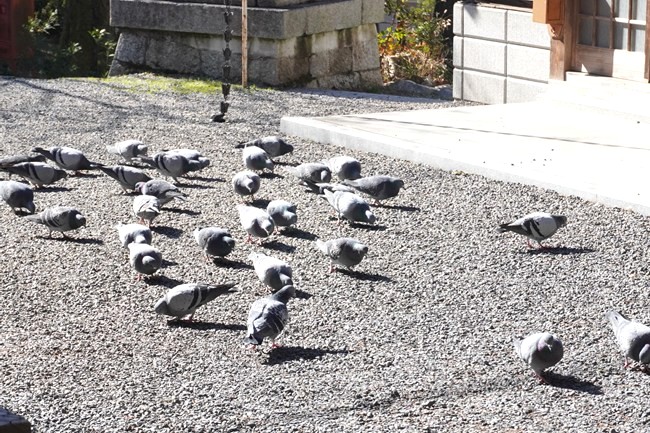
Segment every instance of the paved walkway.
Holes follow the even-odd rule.
[[[517,104],[461,107],[456,108],[313,118],[282,118],[281,130],[286,134],[428,164],[446,170],[459,170],[505,181],[536,185],[610,205],[634,210],[650,216],[650,111],[647,106],[635,111],[628,100],[624,110],[580,106],[558,101],[545,101]]]

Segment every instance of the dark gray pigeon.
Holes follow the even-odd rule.
[[[644,365],[650,364],[650,327],[636,321],[629,320],[617,311],[611,310],[605,314],[614,332],[619,347],[625,358],[624,368],[629,366],[629,358]]]
[[[194,149],[180,148],[167,151],[165,152],[170,153],[175,153],[180,155],[184,157],[190,161],[194,161],[198,164],[192,164],[190,171],[198,171],[209,166],[211,162],[208,158],[203,156],[200,152]]]
[[[134,158],[134,160],[144,163],[156,169],[161,174],[165,176],[171,177],[174,181],[178,183],[178,177],[185,176],[188,172],[196,171],[201,169],[201,163],[197,161],[188,159],[181,154],[170,152],[160,152],[150,157],[142,156],[138,158]]]
[[[295,296],[295,288],[292,286],[285,286],[274,294],[257,300],[253,303],[250,309],[247,322],[247,335],[244,339],[244,342],[256,346],[261,345],[265,338],[269,338],[272,343],[271,347],[278,347],[275,341],[285,328],[289,320],[289,316],[287,306],[288,301]]]
[[[279,259],[260,253],[253,253],[255,252],[249,254],[248,258],[252,262],[256,274],[261,282],[270,288],[273,293],[288,285],[293,285],[292,276],[292,269],[289,264]]]
[[[254,238],[264,239],[272,235],[275,230],[275,223],[268,213],[264,210],[250,206],[238,205],[237,208],[239,214],[242,227],[247,233],[247,242],[252,242]]]
[[[148,181],[135,183],[135,191],[145,195],[150,195],[155,197],[158,199],[160,206],[164,205],[175,199],[186,201],[188,196],[187,194],[183,192],[176,186],[162,179],[153,179]]]
[[[138,157],[147,156],[148,146],[141,141],[133,139],[118,142],[113,145],[106,146],[107,151],[112,154],[118,155],[128,162],[132,162],[133,159]]]
[[[175,317],[180,320],[184,317],[189,315],[188,321],[192,321],[196,309],[204,305],[222,295],[236,292],[235,283],[229,283],[217,285],[202,283],[185,283],[174,287],[167,292],[154,306],[154,310],[157,314]]]
[[[148,182],[152,178],[140,169],[133,167],[121,165],[117,165],[113,166],[97,167],[104,173],[118,182],[125,193],[129,190],[135,191],[137,184],[141,182]]]
[[[530,241],[531,239],[537,242],[540,248],[545,248],[540,242],[554,235],[558,229],[566,225],[567,221],[566,216],[558,215],[553,215],[549,213],[541,212],[535,212],[518,219],[512,222],[501,224],[498,230],[502,232],[510,231],[527,237],[527,245],[532,248]]]
[[[0,159],[0,168],[6,168],[6,167],[25,162],[44,162],[47,160],[43,155],[37,154],[35,155],[16,155],[5,157]]]
[[[376,175],[353,180],[344,180],[343,184],[350,186],[360,192],[369,196],[375,200],[376,204],[381,200],[389,199],[395,197],[399,194],[401,188],[405,188],[404,183],[401,179],[394,177],[382,175]]]
[[[258,147],[254,146],[250,146],[244,148],[242,152],[242,159],[247,169],[255,171],[262,171],[266,169],[272,172],[274,169],[274,164],[269,155],[262,149]]]
[[[208,258],[213,257],[224,257],[231,253],[235,245],[235,240],[226,229],[215,227],[207,227],[205,228],[196,228],[193,233],[195,240],[201,249]]]
[[[277,136],[267,136],[257,139],[236,145],[235,148],[242,148],[252,146],[258,147],[262,149],[272,158],[284,155],[293,152],[294,149],[292,145],[287,143],[281,138]]]
[[[329,273],[334,272],[334,265],[340,265],[350,269],[359,264],[368,252],[368,247],[356,239],[350,238],[339,238],[324,242],[318,239],[316,240],[316,244],[320,251],[330,258],[330,264]]]
[[[78,172],[81,170],[93,170],[98,168],[101,164],[90,162],[81,151],[70,147],[64,147],[55,146],[45,149],[38,147],[33,148],[32,151],[40,154],[52,161],[59,167],[64,170]]]
[[[138,280],[142,278],[142,275],[153,275],[162,265],[162,253],[156,248],[145,243],[128,243],[129,255],[129,260],[132,267],[136,272]]]
[[[543,374],[544,370],[557,364],[562,358],[564,353],[562,342],[555,336],[547,332],[533,333],[523,339],[513,339],[513,343],[517,354],[533,371],[540,381],[546,383]]]
[[[275,224],[277,230],[280,227],[288,227],[297,223],[297,210],[295,205],[285,200],[272,200],[267,206],[266,211],[271,217]]]
[[[49,237],[51,237],[53,231],[61,232],[64,238],[66,238],[65,232],[77,229],[86,225],[86,219],[77,209],[70,207],[57,206],[48,208],[37,214],[33,215],[28,215],[23,217],[29,221],[44,225],[49,229]]]
[[[373,224],[376,222],[376,218],[367,202],[357,195],[352,193],[340,191],[331,192],[330,190],[324,190],[324,195],[330,205],[337,211],[339,220],[343,217],[351,222],[357,222],[369,224]]]
[[[285,167],[285,170],[302,182],[310,182],[314,183],[325,182],[331,182],[331,171],[327,165],[320,163],[304,163],[294,167]]]
[[[261,183],[261,178],[255,173],[251,171],[246,170],[238,173],[233,176],[232,183],[233,188],[236,193],[241,196],[244,197],[250,196],[252,200],[255,194],[259,190]]]
[[[34,186],[40,188],[45,185],[49,185],[67,177],[67,173],[63,170],[51,166],[45,163],[39,162],[25,162],[2,168],[0,170],[21,176]]]
[[[25,209],[32,215],[35,211],[35,206],[33,201],[34,195],[32,188],[23,183],[9,180],[5,181],[0,181],[0,198],[8,204],[17,215],[21,209]]]
[[[128,248],[129,243],[138,243],[151,244],[152,240],[152,232],[147,226],[140,224],[124,224],[120,222],[115,227],[118,232],[118,236],[124,248]]]
[[[324,191],[328,190],[332,192],[339,191],[355,193],[357,191],[353,188],[339,183],[335,183],[321,182],[316,183],[308,181],[302,182],[314,193],[320,195],[324,195]]]
[[[337,176],[339,180],[355,180],[361,178],[361,163],[357,159],[347,156],[338,156],[330,158],[325,162],[330,169],[332,174]]]

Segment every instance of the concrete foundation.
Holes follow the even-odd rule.
[[[301,4],[299,0],[253,0],[248,10],[248,65],[249,81],[257,84],[274,86],[299,85],[310,87],[351,89],[370,89],[382,85],[379,64],[376,24],[384,19],[382,0],[345,0]],[[120,37],[110,74],[115,75],[142,68],[207,76],[219,79],[222,73],[225,23],[223,15],[225,7],[208,0],[201,3],[178,1],[111,0],[111,24],[120,30]],[[237,82],[241,74],[241,8],[233,7],[234,14],[232,26],[233,37],[230,43],[233,81]]]

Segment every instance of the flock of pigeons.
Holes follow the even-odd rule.
[[[137,140],[126,140],[107,147],[107,151],[124,159],[124,164],[110,166],[88,160],[81,151],[69,147],[33,148],[33,154],[11,156],[0,160],[0,171],[20,176],[35,188],[50,185],[68,176],[68,172],[76,173],[86,170],[99,170],[119,183],[125,193],[131,191],[138,193],[133,199],[133,211],[139,223],[126,224],[118,223],[116,227],[121,244],[129,250],[129,261],[138,277],[153,275],[162,265],[162,253],[152,245],[151,223],[161,212],[162,207],[173,200],[187,200],[187,195],[174,184],[162,179],[153,179],[139,167],[143,164],[178,183],[178,178],[209,166],[211,161],[194,149],[177,149],[159,152],[149,158],[147,145]],[[404,186],[402,179],[384,175],[361,177],[361,162],[349,156],[337,156],[323,162],[305,163],[284,169],[303,185],[326,200],[336,212],[339,220],[372,225],[377,220],[365,196],[376,202],[396,197]],[[296,206],[286,200],[273,200],[263,209],[245,203],[247,198],[253,199],[261,184],[260,172],[275,170],[273,159],[292,152],[294,148],[278,136],[270,136],[239,144],[245,169],[232,177],[232,189],[244,202],[237,207],[242,228],[247,232],[247,242],[260,243],[282,229],[297,224]],[[249,258],[260,281],[270,289],[271,294],[254,302],[249,311],[245,342],[258,346],[267,337],[273,346],[289,320],[287,304],[295,294],[291,266],[280,259],[260,253],[250,253]],[[86,218],[75,208],[62,206],[50,207],[36,214],[33,189],[25,183],[9,180],[0,181],[0,196],[14,211],[30,221],[47,226],[50,237],[54,230],[63,234],[86,225]],[[235,284],[184,283],[171,289],[154,305],[155,313],[173,317],[177,320],[192,320],[196,309],[222,295],[236,291]],[[557,364],[563,357],[563,343],[554,335],[544,332],[513,340],[516,352],[542,382],[544,370]],[[609,311],[607,315],[628,367],[628,357],[644,365],[650,364],[650,327],[628,319],[616,311]],[[499,226],[501,232],[509,231],[526,237],[528,245],[532,249],[531,240],[537,242],[539,248],[547,248],[541,244],[567,223],[566,216],[537,212]],[[330,272],[335,271],[335,265],[351,268],[359,264],[368,252],[368,247],[356,239],[344,237],[325,241],[316,239],[316,246],[330,261]],[[218,259],[231,254],[236,242],[227,229],[216,227],[197,228],[192,235],[207,258]],[[46,164],[46,160],[52,160],[57,167]],[[333,176],[340,182],[331,183]]]

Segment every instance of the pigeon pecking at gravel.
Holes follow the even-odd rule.
[[[140,280],[143,275],[152,275],[162,267],[162,253],[156,248],[148,244],[140,243],[128,243],[129,255],[129,261],[132,267],[137,272],[137,279]]]
[[[547,332],[533,333],[523,339],[513,339],[513,343],[517,354],[533,371],[539,380],[544,383],[547,383],[546,379],[542,376],[545,369],[555,366],[562,358],[564,351],[562,342],[555,336]]]
[[[126,193],[130,190],[135,191],[137,184],[141,182],[148,182],[152,178],[139,168],[122,165],[116,165],[114,166],[101,166],[97,168],[110,177],[118,182],[124,193]]]
[[[46,185],[50,185],[58,181],[67,177],[67,173],[63,170],[51,166],[45,163],[39,162],[25,162],[2,168],[0,170],[3,171],[21,176],[34,186],[40,188]]]
[[[161,174],[164,176],[171,177],[178,184],[178,177],[185,176],[188,172],[196,171],[201,169],[201,162],[194,160],[190,160],[181,154],[170,152],[160,152],[150,157],[141,156],[133,159],[146,164],[156,169]]]
[[[355,180],[361,178],[361,163],[356,159],[349,156],[337,156],[329,159],[325,162],[330,169],[332,174],[337,176],[339,180]]]
[[[288,144],[285,140],[278,136],[267,136],[261,138],[242,143],[236,145],[235,148],[243,148],[253,146],[263,149],[271,158],[278,157],[293,152],[294,148],[291,144]]]
[[[278,291],[271,295],[257,300],[253,303],[248,314],[247,327],[247,335],[244,339],[244,342],[256,346],[261,345],[265,338],[269,338],[272,342],[271,347],[278,347],[275,341],[285,328],[289,320],[289,316],[287,306],[288,301],[295,296],[295,288],[290,285],[284,287]]]
[[[375,200],[375,204],[379,204],[380,200],[384,200],[396,197],[404,186],[403,180],[398,178],[384,175],[373,176],[365,177],[354,180],[343,180],[343,184],[347,185],[364,194],[369,196]]]
[[[273,234],[275,230],[275,224],[272,218],[266,211],[250,206],[242,205],[238,205],[237,209],[239,213],[240,221],[242,227],[247,233],[247,242],[252,242],[254,238],[263,239],[267,238]]]
[[[160,213],[160,205],[159,201],[155,196],[147,195],[140,195],[133,198],[133,211],[136,217],[138,217],[140,223],[146,222],[147,226],[151,226],[152,222]]]
[[[18,214],[20,210],[25,209],[31,214],[35,213],[34,194],[32,188],[23,183],[9,180],[5,181],[0,181],[0,198],[11,207],[14,213]]]
[[[71,171],[77,173],[82,170],[92,170],[97,169],[100,164],[91,162],[85,156],[82,151],[69,147],[63,147],[56,146],[46,149],[35,147],[31,151],[40,154],[52,161],[61,169]]]
[[[369,224],[374,224],[376,221],[376,217],[365,200],[357,195],[349,192],[337,191],[333,192],[327,189],[324,190],[324,195],[328,202],[337,212],[339,221],[343,217],[351,222],[357,222]]]
[[[64,238],[67,237],[65,232],[74,230],[86,225],[86,219],[77,209],[70,207],[57,206],[48,208],[37,214],[33,215],[28,215],[24,217],[27,220],[36,223],[44,225],[48,228],[49,232],[48,237],[51,237],[53,231],[61,232]]]
[[[235,283],[228,283],[219,285],[202,283],[185,283],[174,287],[167,292],[154,306],[154,311],[158,314],[163,315],[172,316],[179,320],[189,315],[188,321],[192,321],[195,313],[196,309],[204,305],[222,295],[236,292]]]
[[[288,285],[293,285],[292,274],[292,269],[290,265],[284,261],[265,254],[252,252],[248,257],[252,262],[256,274],[261,282],[270,288],[273,293]]]
[[[277,230],[281,227],[288,227],[297,223],[297,209],[295,205],[285,200],[272,200],[267,206],[266,210],[273,220]]]
[[[315,242],[319,250],[330,259],[330,265],[329,272],[331,273],[335,271],[334,265],[340,265],[350,269],[359,264],[368,252],[368,247],[356,239],[350,238],[339,238],[325,241],[318,239]]]
[[[124,224],[120,222],[115,227],[118,232],[118,237],[124,248],[128,248],[129,243],[138,243],[151,244],[152,240],[152,233],[149,227],[141,224]]]
[[[227,229],[216,227],[207,227],[205,228],[196,228],[193,233],[194,238],[206,257],[224,257],[231,253],[235,245],[235,241]]]
[[[567,217],[562,215],[554,215],[544,212],[536,212],[527,215],[514,221],[500,225],[499,232],[503,232],[510,231],[527,237],[527,246],[532,249],[530,242],[531,239],[537,242],[540,248],[544,248],[541,242],[555,234],[558,229],[566,225],[567,221]]]
[[[320,163],[304,163],[294,167],[285,167],[286,171],[295,177],[301,182],[310,182],[314,183],[325,182],[330,182],[332,175],[330,168],[326,164]]]
[[[617,311],[612,310],[606,313],[606,318],[608,319],[614,333],[619,347],[625,358],[624,368],[629,367],[629,358],[645,366],[650,364],[650,327],[639,322],[628,319]]]
[[[147,155],[148,145],[144,144],[142,141],[134,139],[130,139],[115,143],[114,145],[107,145],[106,148],[107,151],[112,154],[118,155],[124,159],[125,161],[130,163],[135,158]]]
[[[188,195],[180,190],[178,187],[162,179],[153,179],[146,182],[138,182],[135,186],[135,191],[143,195],[149,195],[157,198],[161,207],[166,204],[175,199],[183,201],[187,200]]]
[[[249,196],[254,200],[254,194],[259,190],[261,183],[261,178],[257,174],[252,171],[247,170],[234,174],[232,181],[232,186],[235,192],[239,195],[243,197]]]
[[[244,164],[246,168],[250,170],[262,172],[266,169],[272,172],[274,169],[274,164],[269,155],[262,149],[258,147],[254,146],[248,146],[243,149],[242,154],[242,159]]]

